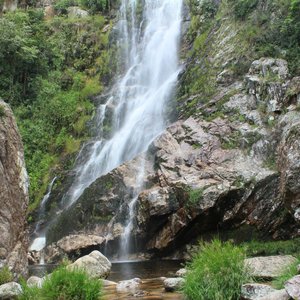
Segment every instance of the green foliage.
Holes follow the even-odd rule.
[[[60,0],[56,2],[55,1],[54,8],[59,14],[67,14],[67,11],[68,7],[75,6],[77,6],[78,5],[78,1],[74,0]]]
[[[244,246],[246,250],[247,256],[252,256],[273,255],[295,254],[300,254],[300,238],[295,239],[283,241],[261,241],[253,240],[242,245]]]
[[[4,266],[4,267],[0,269],[0,285],[13,281],[13,275],[7,266]]]
[[[72,156],[79,148],[81,143],[86,137],[86,123],[90,120],[94,110],[94,106],[90,101],[92,97],[100,93],[103,89],[103,85],[108,83],[114,72],[116,64],[112,58],[115,53],[115,48],[109,45],[109,32],[102,33],[102,28],[106,23],[106,19],[100,15],[79,19],[73,19],[61,16],[45,21],[42,10],[36,9],[5,14],[0,19],[0,96],[12,105],[24,143],[26,163],[30,179],[30,211],[37,207],[42,196],[45,193],[52,169],[61,161],[72,161]],[[56,9],[63,11],[69,6],[78,3],[71,0],[62,0],[56,3]],[[64,166],[72,166],[66,162]]]
[[[300,263],[300,259],[298,258],[294,263],[284,269],[280,276],[275,279],[272,281],[272,285],[277,289],[283,289],[284,287],[284,283],[288,280],[297,275],[298,275],[298,272],[297,267]]]
[[[5,115],[5,110],[4,106],[0,105],[0,118],[4,117]]]
[[[234,3],[234,14],[236,18],[240,19],[244,19],[256,8],[259,1],[257,0],[233,0],[230,1]]]
[[[89,9],[89,11],[93,13],[100,12],[108,11],[110,7],[110,1],[108,0],[81,0],[81,4],[85,7]]]
[[[23,281],[22,285],[23,289],[23,294],[18,298],[21,300],[58,300],[56,299],[73,300],[75,299],[80,300],[96,300],[100,299],[102,286],[100,281],[97,279],[93,279],[89,278],[87,274],[82,270],[74,270],[72,271],[68,270],[63,266],[55,270],[43,283],[41,289],[34,287],[28,287]]]
[[[238,247],[228,242],[224,243],[218,240],[214,240],[210,243],[201,242],[199,252],[195,254],[191,262],[187,267],[188,271],[185,280],[183,291],[188,300],[235,300],[239,299],[241,289],[241,285],[250,279],[247,275],[247,271],[244,266],[244,262],[245,254],[243,248]]]
[[[197,205],[202,198],[203,198],[203,194],[205,189],[203,188],[199,188],[201,189],[189,189],[188,192],[188,199],[187,206],[193,206]]]

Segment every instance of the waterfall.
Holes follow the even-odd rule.
[[[50,197],[54,183],[57,178],[58,177],[54,177],[50,183],[48,187],[47,193],[44,196],[41,202],[38,213],[38,221],[35,227],[34,233],[33,234],[38,237],[36,238],[35,238],[29,248],[30,251],[39,251],[43,249],[45,247],[46,243],[46,239],[44,230],[41,230],[41,225],[43,222],[45,217],[46,209],[46,205]]]
[[[75,180],[62,200],[62,210],[68,209],[96,179],[147,150],[152,141],[164,130],[167,125],[165,108],[172,95],[180,69],[178,62],[178,50],[180,34],[182,0],[121,0],[120,19],[118,23],[120,56],[121,64],[124,70],[123,75],[112,88],[106,101],[97,107],[95,123],[99,130],[94,139],[88,142],[80,152],[77,159],[76,173]],[[129,237],[133,224],[134,210],[138,195],[142,189],[143,163],[137,173],[131,175],[136,179],[137,187],[133,198],[129,205],[129,218],[127,222],[123,239],[124,244],[122,248],[124,253],[128,250]],[[112,109],[113,113],[111,120],[110,137],[106,139],[103,134],[107,109]]]
[[[144,8],[142,16],[137,16],[137,7],[141,1],[138,0],[122,0],[120,11],[121,19],[119,23],[120,35],[120,43],[123,49],[122,58],[126,70],[125,74],[112,90],[111,94],[107,102],[98,109],[98,122],[102,126],[107,104],[114,107],[111,138],[107,140],[101,139],[95,141],[91,148],[88,160],[77,168],[76,180],[71,187],[64,200],[66,208],[74,203],[88,186],[98,178],[125,162],[132,159],[138,154],[147,150],[149,144],[166,128],[165,113],[165,107],[173,89],[179,72],[178,61],[178,44],[180,33],[182,0],[144,0]]]

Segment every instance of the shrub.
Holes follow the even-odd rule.
[[[239,1],[234,1],[234,13],[236,18],[241,19],[245,19],[256,7],[258,3],[258,0],[237,0]]]
[[[23,300],[33,300],[37,299],[42,300],[55,300],[59,299],[68,300],[96,300],[100,298],[101,294],[101,282],[98,280],[89,278],[87,274],[82,270],[78,269],[78,270],[69,271],[64,267],[59,267],[45,280],[41,288],[31,287],[26,286],[26,284],[22,283],[23,289],[23,293],[20,299]]]
[[[244,266],[245,253],[243,248],[235,246],[229,242],[223,243],[218,240],[214,240],[210,243],[206,243],[202,242],[200,245],[200,251],[195,255],[187,268],[188,270],[183,288],[183,291],[189,300],[230,300],[239,299],[241,289],[241,285],[250,279],[247,275],[247,271]]]
[[[7,266],[5,266],[1,269],[0,270],[0,285],[10,282],[13,280],[13,276],[11,272]]]

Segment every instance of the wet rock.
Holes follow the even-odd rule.
[[[43,283],[44,279],[36,276],[32,276],[30,277],[29,277],[27,281],[27,285],[30,287],[34,287],[35,286],[41,288]]]
[[[133,278],[135,279],[120,281],[116,286],[116,287],[117,292],[126,293],[124,292],[136,293],[139,289],[140,286],[142,282],[141,279],[137,278]]]
[[[261,257],[249,258],[245,260],[245,264],[249,269],[250,274],[255,277],[257,278],[272,279],[277,277],[281,275],[282,271],[283,271],[289,266],[296,262],[296,258],[293,258],[295,257],[288,255],[284,255],[286,256],[271,256]]]
[[[21,285],[15,282],[10,282],[0,286],[0,299],[4,300],[17,299],[17,298],[22,292],[22,290]]]
[[[266,296],[271,293],[276,291],[275,289],[270,286],[265,284],[253,283],[248,283],[250,284],[245,284],[242,286],[241,295],[243,300],[256,300],[261,298],[262,297]]]
[[[292,299],[299,300],[300,298],[300,275],[297,275],[292,278],[285,283],[284,286],[287,292]]]
[[[181,268],[183,269],[179,269],[176,273],[176,276],[179,277],[183,277],[187,274],[187,270],[185,268]]]
[[[182,286],[184,282],[184,279],[182,278],[168,278],[163,281],[163,282],[165,289],[168,292],[172,292],[180,289]]]
[[[109,260],[102,254],[98,251],[94,251],[87,255],[82,257],[78,259],[73,263],[67,266],[67,269],[71,270],[74,269],[78,268],[80,269],[84,269],[90,277],[95,278],[107,278],[110,272],[111,268],[111,264]]]
[[[25,165],[22,141],[12,112],[8,105],[0,99],[0,106],[4,111],[3,116],[0,116],[0,193],[0,239],[1,259],[5,259],[5,263],[13,271],[14,275],[22,275],[26,276],[27,270],[27,257],[28,239],[26,227],[26,214],[28,203],[28,178]]]

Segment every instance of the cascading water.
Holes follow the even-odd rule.
[[[119,30],[120,34],[119,43],[122,50],[121,60],[125,70],[125,74],[113,88],[106,104],[101,104],[97,110],[96,122],[99,127],[99,133],[96,140],[90,142],[88,158],[77,160],[85,162],[77,166],[76,179],[62,200],[63,205],[65,210],[76,201],[87,187],[98,178],[127,161],[132,159],[146,150],[150,144],[166,127],[165,108],[174,88],[179,71],[178,60],[178,48],[180,33],[182,0],[121,0]],[[125,231],[124,241],[126,250],[132,225],[133,211],[141,187],[139,178],[143,172],[143,165],[138,173],[131,175],[137,179],[137,193],[129,205],[129,219]],[[106,140],[101,135],[103,122],[105,118],[105,113],[108,106],[113,108],[113,119],[110,138]],[[142,4],[143,10],[142,15],[139,10]]]
[[[178,75],[178,42],[180,31],[182,0],[145,0],[145,6],[142,20],[138,25],[136,14],[137,0],[122,0],[120,28],[121,34],[121,42],[124,46],[124,59],[127,70],[124,76],[114,88],[108,103],[114,106],[112,137],[106,141],[100,140],[95,142],[92,148],[89,160],[77,169],[77,178],[67,194],[66,206],[70,205],[79,198],[85,188],[102,175],[107,173],[124,162],[133,158],[138,154],[146,150],[152,141],[166,127],[164,110],[166,103],[169,99]],[[103,117],[105,113],[105,105],[99,110],[101,115],[98,119],[103,121]],[[145,26],[144,30],[140,29]]]

